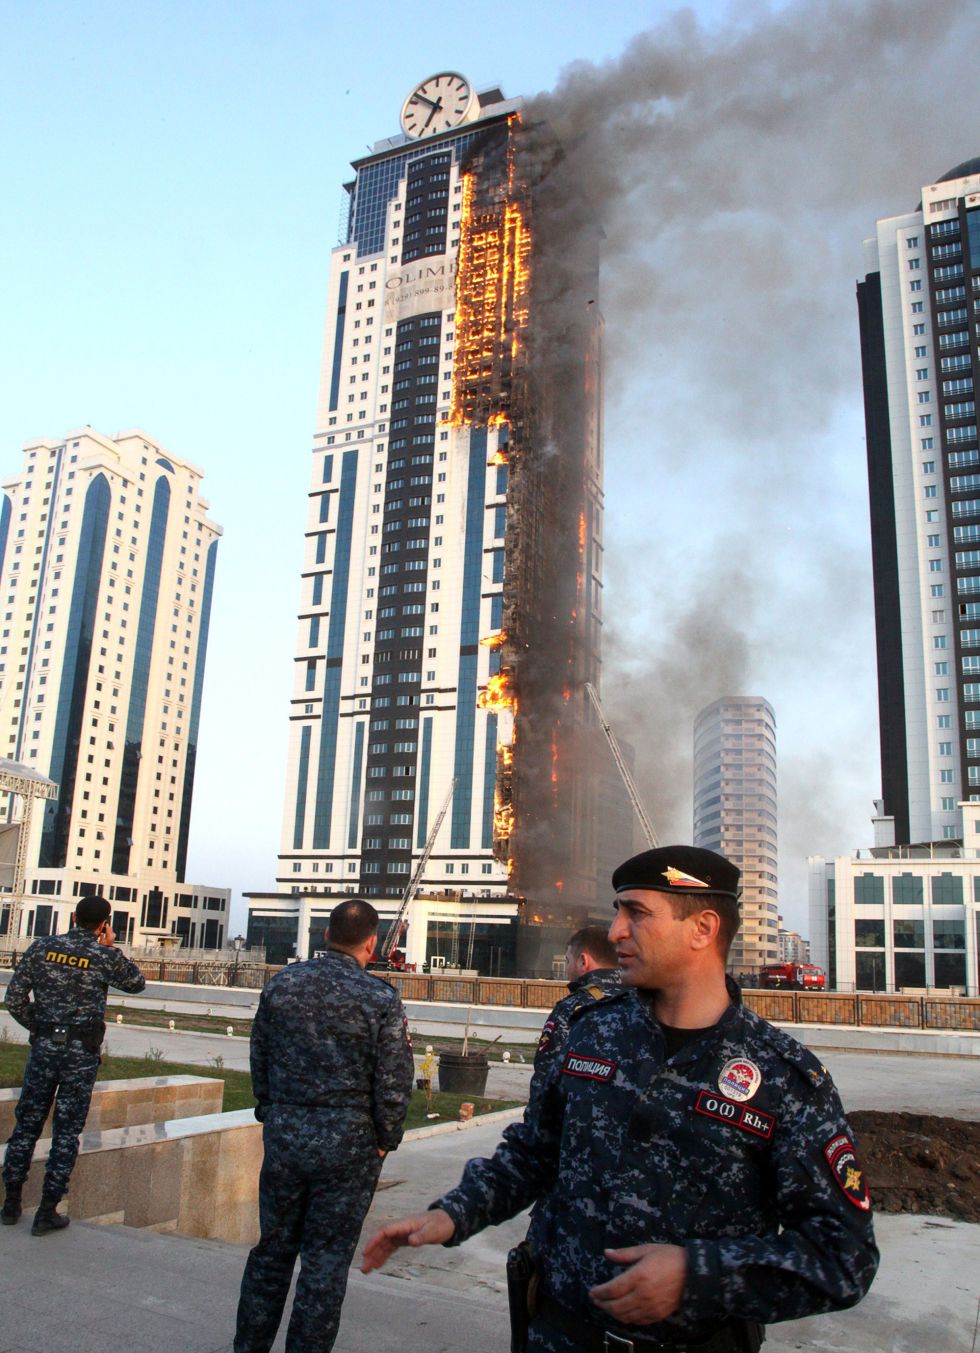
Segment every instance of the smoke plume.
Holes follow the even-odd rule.
[[[783,896],[802,922],[802,851],[841,852],[866,841],[869,801],[879,792],[873,638],[860,373],[854,281],[863,274],[862,242],[878,218],[915,209],[921,186],[980,151],[980,90],[974,76],[980,13],[968,0],[925,6],[915,0],[810,0],[774,12],[750,6],[719,27],[704,27],[689,10],[673,14],[606,65],[575,64],[528,109],[536,178],[547,177],[549,197],[535,219],[537,257],[555,264],[551,331],[537,340],[558,344],[582,293],[561,283],[562,272],[586,271],[594,228],[603,231],[601,307],[606,321],[606,623],[604,699],[619,735],[635,745],[638,772],[660,837],[690,837],[691,720],[699,707],[723,694],[761,694],[775,705],[779,727]],[[565,153],[532,135],[538,123],[555,131]]]

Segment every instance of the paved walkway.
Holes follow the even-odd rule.
[[[31,1238],[25,1218],[18,1227],[0,1229],[0,1353],[36,1353],[37,1348],[62,1348],[78,1353],[139,1349],[143,1353],[230,1353],[238,1287],[246,1251],[232,1246],[120,1228],[73,1224],[67,1231],[42,1239]],[[803,1348],[819,1353],[971,1353],[980,1298],[980,1227],[938,1219],[886,1216],[877,1221],[883,1264],[869,1297],[852,1311],[771,1327],[765,1353],[789,1353]],[[526,1227],[522,1217],[455,1248],[402,1251],[382,1274],[352,1274],[336,1353],[455,1353],[463,1346],[484,1353],[505,1353],[509,1346],[503,1273],[503,1254]],[[493,1149],[500,1126],[487,1124],[467,1131],[408,1142],[389,1159],[364,1232],[369,1235],[384,1219],[416,1211],[457,1178],[464,1157]]]

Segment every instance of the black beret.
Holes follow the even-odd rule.
[[[629,889],[644,889],[689,895],[708,890],[738,899],[739,869],[719,854],[706,849],[679,845],[648,850],[632,857],[616,869],[612,877],[613,888],[617,893]]]
[[[75,919],[77,924],[87,926],[101,923],[108,920],[111,915],[111,905],[105,898],[98,894],[89,894],[80,899],[75,909]]]

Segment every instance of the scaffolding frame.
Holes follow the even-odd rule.
[[[0,904],[10,898],[10,909],[6,938],[16,944],[20,936],[20,924],[25,901],[24,884],[27,866],[27,858],[34,805],[37,800],[55,800],[59,796],[60,786],[27,766],[11,760],[0,758],[0,791],[21,797],[22,805],[10,894],[0,894]]]

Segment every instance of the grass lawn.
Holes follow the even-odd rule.
[[[222,1079],[225,1083],[223,1106],[225,1112],[254,1107],[250,1076],[247,1072],[158,1061],[147,1058],[130,1058],[111,1055],[103,1059],[98,1075],[98,1080],[123,1079],[167,1075],[196,1075]],[[479,1099],[464,1095],[438,1093],[433,1096],[432,1111],[441,1116],[431,1122],[457,1119],[459,1104],[468,1099],[475,1104],[475,1115],[518,1106],[515,1101]],[[29,1049],[24,1045],[0,1041],[0,1089],[20,1086]],[[424,1093],[414,1090],[406,1124],[407,1129],[422,1126],[429,1122]]]
[[[124,1024],[139,1027],[167,1028],[172,1019],[176,1030],[224,1034],[230,1024],[236,1035],[250,1037],[252,1019],[175,1013],[171,1011],[127,1008],[109,1005],[106,1018],[110,1033],[117,1014],[122,1014]],[[469,1048],[474,1051],[487,1050],[490,1061],[500,1061],[505,1050],[510,1051],[510,1060],[515,1063],[533,1061],[536,1043],[518,1043],[470,1036]],[[462,1051],[463,1038],[440,1035],[423,1035],[411,1029],[416,1053],[424,1053],[425,1047],[430,1044],[438,1051]],[[545,1021],[548,1011],[541,1010],[541,1024]]]

